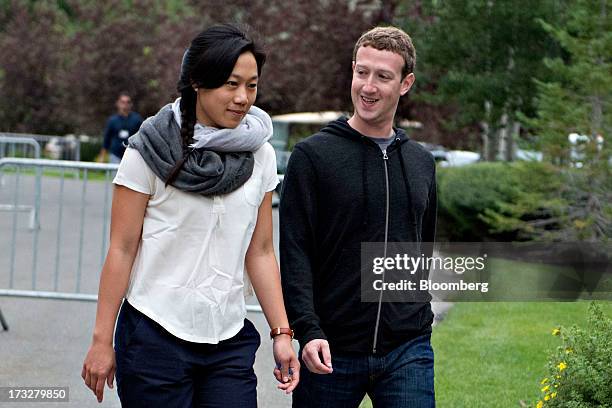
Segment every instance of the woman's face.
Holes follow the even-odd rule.
[[[219,128],[233,128],[237,127],[255,101],[257,93],[258,74],[257,65],[254,55],[250,52],[246,52],[240,55],[230,75],[225,84],[218,88],[213,89],[197,88],[196,115],[197,121],[204,125]]]

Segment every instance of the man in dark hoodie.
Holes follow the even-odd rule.
[[[430,339],[433,316],[429,302],[384,302],[382,294],[377,302],[366,302],[361,297],[361,243],[369,242],[407,242],[430,243],[434,240],[437,204],[434,159],[428,152],[393,125],[399,98],[409,92],[414,80],[415,51],[410,37],[402,30],[392,27],[377,27],[363,34],[354,47],[351,95],[355,111],[350,119],[342,118],[332,122],[319,132],[296,145],[290,158],[284,181],[280,206],[280,256],[283,290],[290,322],[301,347],[301,382],[293,397],[293,407],[357,407],[367,392],[376,407],[426,408],[435,406],[434,391],[433,354]]]

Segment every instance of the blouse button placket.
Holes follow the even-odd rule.
[[[213,207],[213,213],[218,214],[224,214],[225,212],[225,207],[222,196],[214,196]]]

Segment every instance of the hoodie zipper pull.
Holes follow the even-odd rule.
[[[383,159],[386,160],[388,160],[387,152],[386,149],[382,151],[383,155]]]

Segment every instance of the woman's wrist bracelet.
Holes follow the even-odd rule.
[[[270,338],[273,339],[277,336],[282,334],[286,334],[290,336],[292,340],[294,337],[294,332],[292,329],[288,328],[273,328],[270,332]]]

